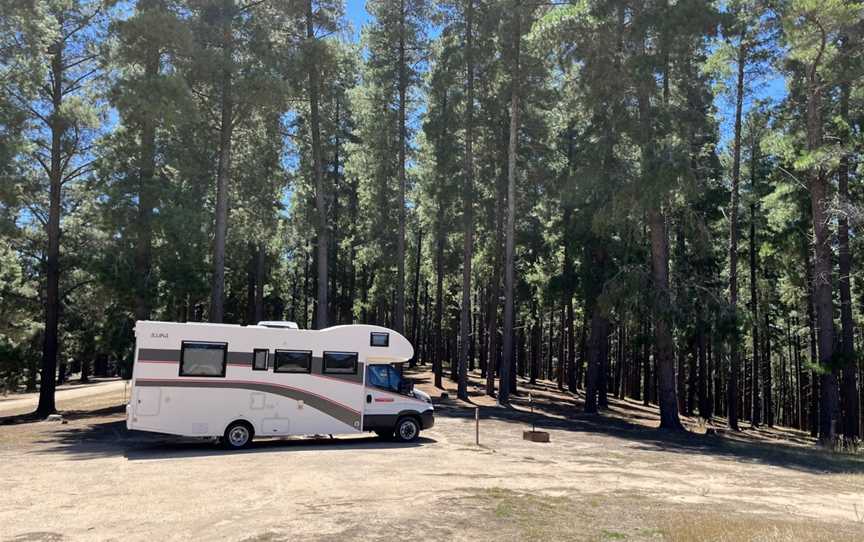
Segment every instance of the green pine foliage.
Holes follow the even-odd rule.
[[[44,379],[49,274],[51,158],[60,166],[59,215],[57,374],[76,373],[82,380],[115,372],[129,375],[136,319],[253,323],[259,319],[289,319],[312,328],[322,312],[330,325],[361,322],[403,327],[418,353],[414,362],[433,364],[437,378],[460,378],[456,366],[463,337],[469,337],[469,367],[497,394],[505,298],[514,300],[513,369],[528,380],[549,379],[584,398],[587,411],[602,410],[610,394],[662,405],[664,427],[677,428],[678,415],[725,416],[734,400],[740,420],[798,426],[830,439],[824,420],[858,415],[849,405],[857,348],[817,349],[827,306],[840,334],[839,223],[848,221],[853,322],[861,322],[861,196],[864,90],[861,42],[864,8],[859,1],[576,0],[543,4],[481,0],[369,0],[369,23],[352,29],[342,0],[273,3],[254,0],[33,1],[0,4],[0,298],[0,378],[7,390],[36,389]],[[518,90],[513,289],[506,292],[504,278],[511,97]],[[464,258],[471,261],[469,333],[462,335]],[[814,226],[826,225],[827,250],[813,250]],[[740,92],[742,115],[736,154],[734,110]],[[326,274],[318,270],[319,236],[326,241]],[[467,216],[473,216],[471,253],[464,248]],[[52,92],[54,74],[62,72],[60,100]],[[840,190],[840,171],[848,171],[849,196]],[[729,303],[733,273],[739,298]],[[324,279],[327,307],[317,306]],[[842,401],[823,392],[844,389]],[[732,200],[738,201],[733,237]],[[61,66],[51,65],[61,47]]]

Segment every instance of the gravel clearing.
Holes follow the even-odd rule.
[[[535,389],[536,425],[552,434],[549,445],[524,441],[521,436],[531,417],[524,402],[509,410],[484,405],[481,410],[481,448],[474,445],[473,410],[452,400],[438,406],[436,424],[414,445],[400,445],[370,437],[264,440],[241,452],[227,452],[207,442],[125,431],[121,382],[99,384],[65,403],[67,424],[38,422],[0,424],[0,540],[336,540],[357,539],[388,540],[604,540],[856,540],[864,539],[864,467],[859,459],[811,450],[802,434],[783,442],[760,443],[757,432],[743,437],[671,436],[643,427],[651,422],[651,410],[616,400],[604,417],[581,416],[552,389]]]

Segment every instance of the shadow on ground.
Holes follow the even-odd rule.
[[[125,405],[116,405],[92,410],[65,410],[61,411],[63,419],[68,421],[98,418],[123,414],[125,411]],[[30,423],[41,422],[42,418],[33,413],[22,414],[0,417],[0,426],[9,425],[17,425]]]
[[[187,438],[152,433],[127,431],[124,420],[114,421],[104,421],[83,426],[63,428],[51,433],[49,437],[38,442],[41,448],[33,453],[43,454],[62,453],[71,455],[75,459],[90,459],[102,457],[123,456],[130,460],[144,460],[169,459],[263,453],[313,451],[332,451],[350,449],[380,449],[417,447],[436,443],[434,439],[422,437],[413,443],[401,443],[383,440],[375,436],[331,438],[327,436],[296,438],[267,438],[254,441],[248,448],[241,450],[225,450],[213,439]]]
[[[814,446],[811,440],[792,434],[783,435],[785,441],[759,442],[758,438],[777,435],[761,429],[735,433],[722,430],[720,434],[702,434],[661,430],[635,422],[659,422],[656,407],[646,406],[627,400],[610,399],[610,407],[598,414],[584,414],[581,394],[561,393],[554,384],[542,382],[531,384],[521,380],[519,392],[511,395],[511,406],[479,406],[481,419],[497,420],[520,425],[526,430],[533,424],[538,429],[551,429],[615,437],[638,443],[637,449],[662,451],[675,453],[711,455],[736,461],[774,466],[814,474],[864,473],[864,458],[853,455],[833,453]],[[460,418],[474,418],[474,408],[452,399],[443,399],[436,403],[436,415]],[[469,388],[469,399],[474,400],[485,394],[483,385],[473,381]],[[416,382],[429,384],[428,372],[410,375]]]

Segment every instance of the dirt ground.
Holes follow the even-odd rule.
[[[371,437],[265,440],[242,452],[227,452],[205,442],[126,431],[123,419],[124,382],[116,381],[76,387],[57,393],[67,424],[16,419],[35,405],[33,396],[0,399],[0,540],[354,540],[725,540],[864,540],[864,460],[817,450],[807,435],[789,429],[675,436],[655,431],[657,412],[633,402],[612,400],[609,410],[600,416],[582,415],[580,398],[557,392],[547,382],[530,389],[535,412],[531,415],[526,392],[516,398],[512,409],[499,408],[472,385],[472,401],[481,406],[480,447],[475,446],[474,406],[444,398],[428,384],[429,373],[417,373],[415,379],[436,398],[436,424],[414,445],[400,445]],[[533,422],[552,436],[548,445],[523,441],[521,432]],[[694,420],[685,420],[696,433],[706,431]]]

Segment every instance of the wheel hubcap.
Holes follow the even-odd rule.
[[[229,433],[229,439],[230,443],[234,446],[242,446],[247,443],[249,438],[249,434],[248,429],[242,426],[237,426],[232,429]]]
[[[415,424],[411,421],[405,421],[400,427],[400,436],[405,440],[412,440],[416,435],[417,429]]]

